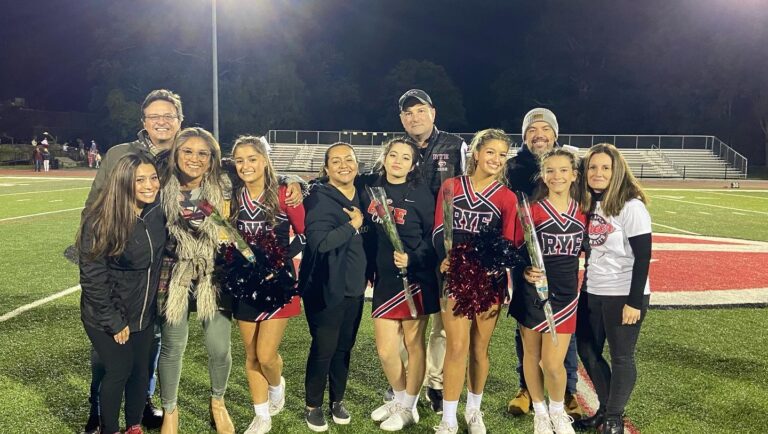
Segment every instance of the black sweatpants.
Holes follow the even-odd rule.
[[[607,417],[621,417],[635,385],[637,374],[634,354],[641,326],[647,312],[650,296],[644,296],[640,319],[635,325],[622,325],[622,312],[627,300],[627,296],[602,296],[581,292],[577,315],[577,329],[578,353],[594,385],[600,404],[601,410],[605,410]],[[603,349],[607,338],[611,362],[610,366],[603,356]]]
[[[347,383],[350,361],[350,355],[355,342],[363,311],[363,296],[356,297],[345,297],[343,303],[315,312],[307,311],[306,316],[312,338],[311,346],[307,362],[305,382],[305,402],[308,407],[318,407],[322,405],[326,384],[329,384],[329,394],[330,402],[338,402],[343,400]]]
[[[125,410],[126,426],[130,426],[140,424],[143,412],[149,378],[148,368],[149,364],[149,354],[154,335],[153,328],[149,327],[139,332],[132,332],[127,342],[122,345],[115,342],[112,335],[102,330],[96,329],[89,326],[84,326],[86,333],[103,364],[105,371],[101,384],[99,399],[101,414],[102,432],[109,433],[119,432],[119,413],[123,395],[125,395]]]

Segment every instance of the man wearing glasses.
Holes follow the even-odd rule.
[[[143,129],[139,131],[137,140],[113,146],[108,151],[101,162],[101,167],[94,180],[86,202],[86,207],[96,198],[98,193],[103,187],[108,174],[113,170],[116,163],[124,155],[130,153],[144,153],[150,155],[158,167],[158,171],[161,176],[167,164],[166,160],[183,120],[183,114],[180,96],[168,90],[161,89],[150,92],[141,106],[142,112]],[[91,350],[91,366],[92,376],[89,401],[90,405],[89,418],[84,430],[86,434],[98,433],[100,428],[99,409],[99,391],[104,372],[104,366],[95,351]],[[160,329],[156,328],[152,346],[150,368],[152,369],[142,424],[148,428],[158,428],[162,423],[163,411],[154,406],[151,399],[154,393],[156,378],[154,374],[160,346]]]

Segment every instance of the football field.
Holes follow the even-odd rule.
[[[765,299],[768,287],[768,190],[726,189],[648,189],[654,233],[654,262],[651,266],[651,288],[677,296],[678,302],[656,302],[663,307],[650,310],[643,328],[637,352],[638,382],[626,413],[636,430],[645,433],[763,433],[768,431],[768,325]],[[0,406],[0,433],[79,433],[88,416],[89,344],[80,321],[77,267],[61,255],[74,240],[82,206],[91,184],[91,178],[36,177],[29,174],[0,177]],[[505,316],[500,320],[491,345],[491,371],[482,404],[489,433],[531,433],[533,416],[514,418],[505,414],[506,404],[517,389],[516,359],[513,342],[515,321]],[[353,356],[346,401],[352,416],[352,424],[342,427],[330,423],[331,432],[380,432],[368,415],[379,405],[386,382],[376,355],[370,309],[367,304]],[[303,315],[291,320],[281,347],[287,382],[286,409],[273,419],[272,433],[309,432],[303,421],[303,375],[310,338]],[[179,394],[182,433],[208,433],[208,374],[201,327],[192,325]],[[239,433],[247,427],[253,412],[243,367],[244,353],[237,328],[233,325],[232,342],[233,367],[226,401]],[[412,433],[431,432],[439,417],[420,404],[421,423],[404,431]],[[706,302],[715,291],[727,291],[727,297]]]

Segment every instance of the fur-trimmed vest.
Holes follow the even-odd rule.
[[[192,293],[196,300],[198,319],[205,320],[212,318],[218,309],[218,287],[212,280],[215,254],[219,241],[224,241],[220,235],[220,230],[210,218],[205,218],[197,228],[193,228],[183,217],[183,210],[180,202],[182,195],[179,180],[174,176],[169,176],[166,184],[162,190],[162,204],[167,220],[167,225],[170,237],[175,243],[175,261],[170,274],[165,301],[161,310],[169,324],[178,324],[188,310],[189,297]],[[216,183],[205,182],[201,184],[200,200],[206,200],[215,207],[227,219],[229,212],[229,191],[221,191]],[[230,185],[227,178],[222,175],[222,183],[225,189]]]

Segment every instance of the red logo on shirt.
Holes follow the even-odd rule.
[[[590,214],[588,230],[590,246],[593,247],[602,246],[605,242],[610,234],[614,232],[615,228],[601,216],[597,214]]]
[[[388,209],[392,214],[394,218],[394,222],[397,224],[402,225],[405,223],[405,217],[407,213],[407,209],[396,208],[391,205],[392,201],[391,199],[387,199],[388,203]],[[372,221],[378,224],[382,223],[376,212],[376,208],[375,206],[376,202],[372,200],[369,205],[367,211],[371,216]]]

